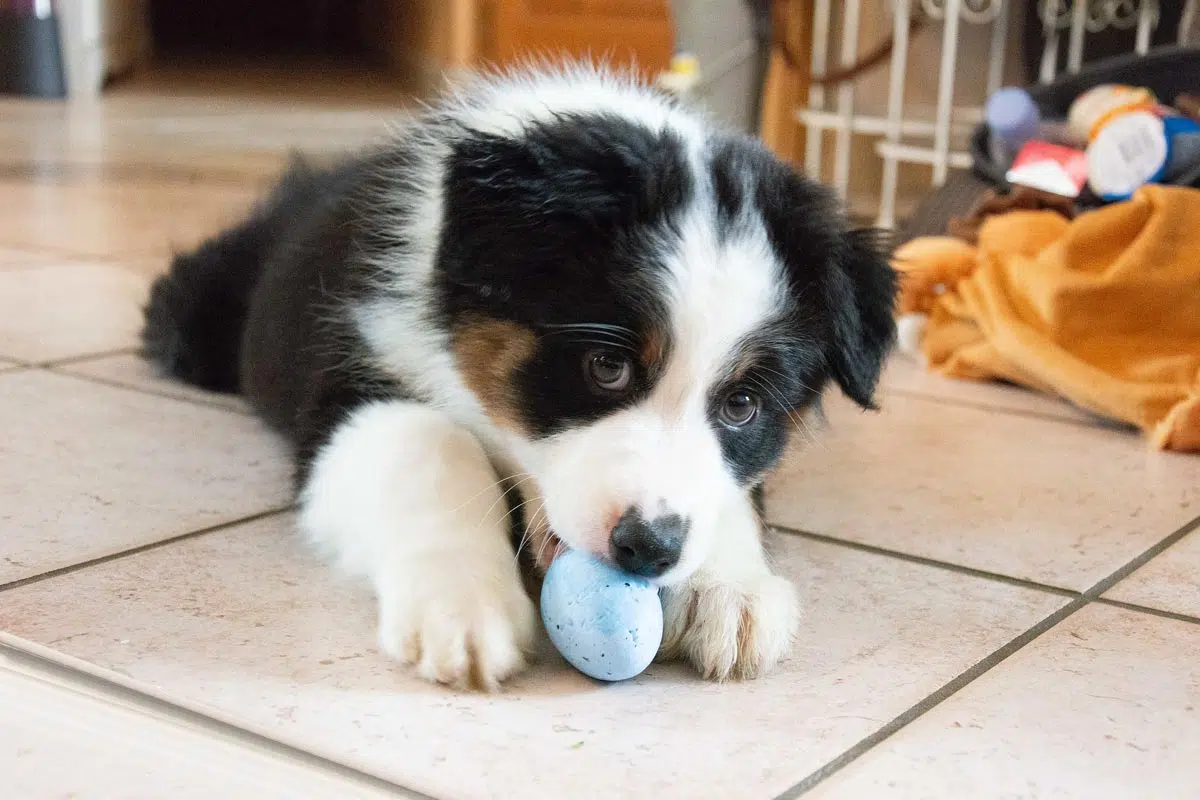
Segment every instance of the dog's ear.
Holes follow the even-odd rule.
[[[887,258],[886,237],[882,232],[868,229],[847,232],[841,247],[836,248],[826,283],[826,302],[830,318],[831,336],[827,358],[831,376],[847,396],[863,408],[874,409],[874,392],[881,370],[895,339],[894,306],[897,288],[897,277]]]
[[[805,322],[816,305],[823,314],[826,335],[823,356],[828,377],[833,379],[847,396],[866,409],[874,408],[874,390],[895,337],[894,306],[898,279],[888,260],[887,237],[881,230],[851,230],[836,195],[782,163],[762,147],[743,147],[731,142],[713,162],[724,167],[730,176],[723,183],[737,185],[737,174],[752,174],[757,183],[753,197],[775,250],[787,266],[792,292]]]

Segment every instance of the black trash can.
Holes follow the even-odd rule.
[[[67,96],[67,86],[57,17],[52,13],[53,5],[45,0],[0,0],[0,94],[48,98],[63,98]]]

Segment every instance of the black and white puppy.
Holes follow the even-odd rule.
[[[347,571],[369,578],[378,598],[380,646],[431,681],[492,687],[521,669],[535,633],[535,609],[524,591],[510,536],[506,487],[523,496],[526,542],[543,568],[561,545],[587,550],[660,584],[667,616],[662,658],[684,657],[710,678],[752,677],[786,654],[799,617],[795,590],[768,568],[754,493],[795,432],[793,423],[831,381],[866,408],[893,335],[894,274],[870,233],[852,231],[831,193],[797,175],[752,139],[717,131],[697,114],[619,74],[584,66],[479,78],[445,96],[385,146],[325,171],[297,164],[248,220],[180,257],[154,287],[144,333],[146,353],[170,374],[206,388],[238,392],[296,448],[300,527]]]

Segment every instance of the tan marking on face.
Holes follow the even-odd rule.
[[[644,338],[640,354],[641,364],[648,370],[656,370],[662,363],[665,356],[665,337],[662,331],[650,330]]]
[[[614,530],[627,510],[619,506],[614,506],[603,516],[602,529],[604,531],[610,532]]]
[[[735,361],[730,366],[727,382],[732,384],[737,383],[742,383],[751,370],[756,364],[758,359],[759,353],[750,348],[739,348],[739,352],[737,352]]]
[[[514,381],[517,369],[530,358],[536,346],[536,337],[530,329],[512,322],[477,316],[466,321],[454,331],[452,345],[458,365],[467,386],[478,398],[488,416],[499,426],[519,432],[524,430],[519,411],[519,399]]]

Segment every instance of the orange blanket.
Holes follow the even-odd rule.
[[[895,252],[895,265],[903,274],[899,312],[928,315],[920,345],[932,369],[947,376],[971,379],[1002,379],[1060,395],[1082,407],[1141,427],[1158,448],[1200,452],[1200,190],[1148,185],[1131,200],[1088,213],[1070,221],[1050,211],[1017,211],[985,220],[976,246],[944,236],[913,240]]]

